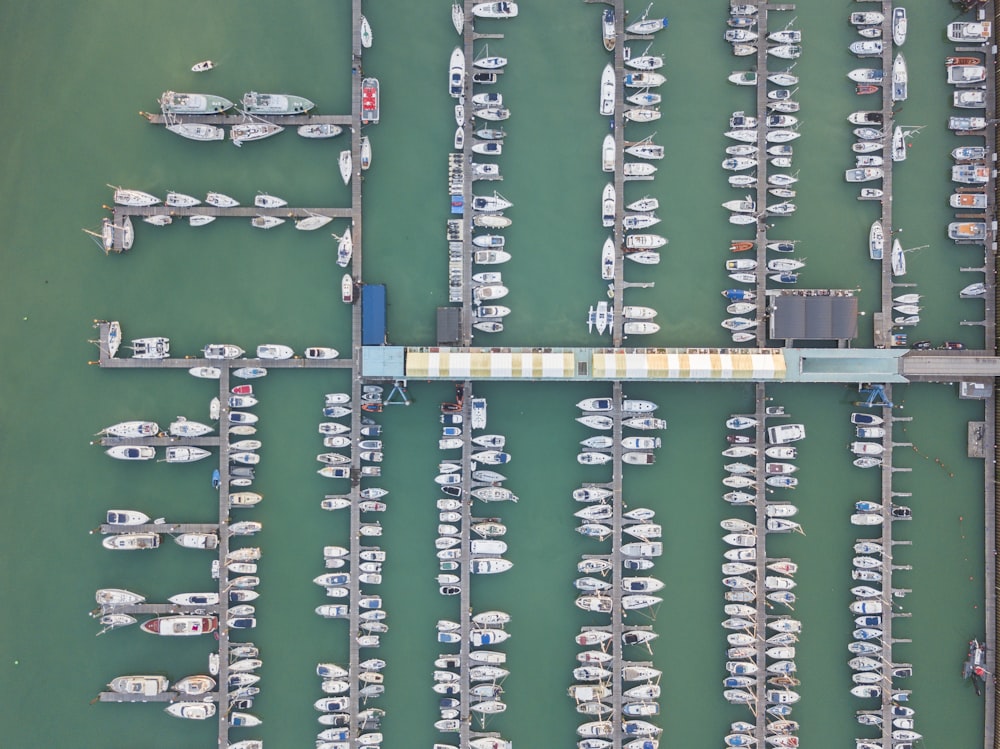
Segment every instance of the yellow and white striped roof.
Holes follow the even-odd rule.
[[[785,374],[785,359],[779,350],[755,350],[743,352],[722,352],[715,350],[640,350],[595,352],[592,357],[592,377],[596,379],[669,379],[673,380],[698,379],[782,379]]]
[[[465,379],[470,378],[497,379],[532,379],[685,380],[741,379],[750,380],[780,380],[786,376],[785,360],[780,350],[757,350],[737,351],[709,349],[618,349],[470,349],[442,348],[411,348],[406,351],[406,376],[417,378]]]
[[[408,377],[460,379],[470,378],[523,379],[567,379],[573,377],[575,357],[571,350],[548,352],[505,350],[501,351],[453,349],[440,348],[435,350],[408,350],[406,358],[406,373]]]

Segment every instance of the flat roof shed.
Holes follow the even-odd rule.
[[[845,342],[858,337],[858,300],[851,291],[815,291],[809,292],[795,291],[772,294],[770,304],[769,339],[777,341],[832,341]]]

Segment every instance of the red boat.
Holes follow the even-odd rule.
[[[733,252],[739,252],[748,251],[754,248],[755,244],[753,241],[743,240],[732,240],[730,246],[730,250]]]
[[[945,341],[938,349],[945,350],[965,350],[965,345],[960,342],[949,341]]]
[[[856,94],[863,95],[874,94],[879,91],[879,86],[872,84],[857,84],[856,87]]]
[[[945,63],[946,67],[968,65],[981,65],[982,61],[981,58],[968,56],[951,56],[946,58]]]
[[[237,395],[244,395],[249,396],[253,394],[253,388],[252,384],[241,384],[236,386],[231,389],[232,394]]]
[[[364,78],[362,82],[361,91],[361,122],[366,123],[378,124],[380,118],[379,81],[375,78]]]

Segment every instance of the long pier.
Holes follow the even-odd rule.
[[[754,460],[757,480],[755,508],[755,584],[756,630],[754,662],[757,668],[757,679],[755,687],[756,702],[754,735],[757,746],[764,748],[767,730],[766,694],[767,690],[767,632],[766,625],[769,615],[765,584],[767,572],[767,528],[766,524],[767,486],[765,482],[766,446],[766,422],[765,418],[766,386],[759,382],[755,386],[755,440],[756,454]]]
[[[276,208],[260,207],[252,205],[244,205],[229,207],[221,207],[203,204],[189,207],[181,207],[159,204],[151,206],[131,206],[115,205],[112,210],[112,219],[118,226],[125,217],[136,217],[143,218],[159,216],[169,216],[173,218],[180,218],[196,216],[233,217],[251,218],[259,216],[267,216],[288,219],[302,219],[312,216],[323,216],[335,219],[340,218],[354,218],[353,209],[347,208],[315,207],[300,207],[284,206]]]
[[[459,682],[462,691],[459,696],[461,716],[458,746],[467,747],[472,736],[471,690],[470,661],[472,619],[471,588],[472,584],[471,563],[471,533],[473,498],[471,494],[472,484],[473,451],[472,434],[472,407],[473,393],[471,380],[463,383],[464,398],[462,402],[463,442],[461,450],[462,500],[462,520],[460,530],[460,542],[461,556],[459,562],[459,619],[461,640],[459,646]]]
[[[362,216],[363,176],[361,165],[363,50],[361,35],[362,0],[351,0],[352,34],[351,120],[350,126],[352,175],[350,180],[351,198],[351,226],[352,250],[350,273],[356,284],[362,277],[364,240]],[[350,724],[356,731],[358,727],[357,715],[361,708],[360,662],[360,599],[362,595],[359,579],[362,547],[360,501],[360,480],[350,480],[349,532],[350,536],[349,553],[350,574],[348,627],[349,647],[349,708]],[[356,405],[350,416],[352,441],[351,460],[352,476],[361,477],[360,454],[356,446],[361,438],[362,417],[361,405],[362,383],[352,367],[351,388],[352,403]],[[354,364],[360,357],[362,313],[360,304],[354,303],[351,311],[352,319],[351,356],[346,360]]]
[[[475,54],[475,42],[481,39],[503,39],[503,35],[494,33],[484,34],[475,31],[472,9],[476,3],[472,0],[463,0],[464,24],[461,36],[465,65],[462,93],[457,102],[463,107],[463,121],[455,124],[462,130],[461,170],[462,174],[461,185],[462,213],[460,219],[461,231],[461,260],[456,262],[449,262],[449,269],[461,267],[460,288],[450,287],[451,300],[461,299],[462,309],[460,335],[465,345],[470,345],[474,335],[472,325],[479,319],[474,316],[474,307],[480,303],[474,297],[472,277],[473,273],[473,256],[476,248],[472,242],[476,212],[473,208],[473,184],[476,180],[471,166],[476,155],[472,150],[476,120],[472,103]],[[453,245],[449,236],[449,248]],[[489,71],[500,74],[502,71]]]
[[[757,119],[757,160],[755,200],[756,216],[755,232],[756,280],[755,285],[756,319],[758,323],[755,330],[758,346],[765,346],[767,341],[766,315],[767,311],[768,252],[767,248],[769,228],[767,210],[769,184],[767,178],[769,164],[767,135],[769,130],[766,123],[769,114],[768,101],[768,65],[769,61],[767,36],[769,25],[769,4],[764,0],[757,0],[757,25],[758,41],[756,55],[757,84],[755,88],[755,115]],[[762,670],[758,685],[765,680]],[[759,739],[763,747],[763,736]],[[758,686],[758,692],[763,688]]]
[[[894,110],[892,71],[895,47],[892,42],[892,0],[880,0],[880,11],[884,17],[882,25],[882,52],[880,59],[883,75],[880,91],[881,96],[882,164],[883,175],[880,219],[885,237],[881,263],[881,310],[873,314],[873,333],[875,345],[887,347],[891,345],[893,329],[893,297],[897,286],[910,286],[905,282],[894,281],[891,247],[896,230],[893,224],[893,130]]]
[[[620,381],[612,385],[612,402],[616,405],[612,415],[612,481],[611,564],[611,617],[610,624],[612,637],[610,646],[612,658],[611,697],[612,718],[613,722],[612,749],[621,749],[626,740],[622,725],[625,719],[622,712],[626,683],[623,677],[623,669],[626,664],[623,653],[624,610],[622,605],[623,589],[623,558],[621,552],[623,529],[623,507],[624,503],[623,484],[623,391]],[[621,304],[616,294],[616,306]],[[618,206],[623,202],[619,199]],[[616,45],[617,51],[621,45]]]
[[[296,126],[307,125],[332,124],[349,127],[354,125],[353,115],[290,114],[286,115],[245,115],[241,113],[219,114],[171,114],[140,112],[151,124],[160,125],[192,123],[222,126],[245,123],[250,119],[280,125]]]
[[[625,184],[624,169],[626,140],[624,111],[626,105],[624,80],[626,72],[625,65],[625,45],[630,39],[639,38],[626,35],[624,0],[615,0],[613,4],[616,41],[612,54],[615,80],[615,90],[614,109],[611,120],[615,143],[615,154],[613,180],[615,195],[615,206],[614,223],[611,229],[615,244],[615,270],[613,282],[612,314],[610,327],[613,346],[621,346],[624,338],[623,328],[624,324],[623,314],[625,281],[625,233],[624,229],[625,203]],[[615,689],[616,708],[620,708],[620,689]],[[620,749],[620,739],[616,737],[614,749]],[[620,434],[620,423],[615,428]],[[620,710],[616,710],[615,715],[620,717]],[[615,465],[621,466],[617,459]],[[617,425],[621,418],[616,418]]]

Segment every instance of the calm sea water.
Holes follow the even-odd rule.
[[[208,466],[114,465],[87,442],[98,428],[128,418],[205,417],[212,386],[172,372],[97,372],[91,319],[119,318],[128,336],[168,334],[178,355],[212,341],[349,346],[349,313],[338,301],[332,239],[280,229],[267,233],[221,221],[204,229],[140,227],[130,256],[105,258],[79,229],[97,227],[113,183],[163,193],[220,190],[248,202],[259,189],[301,204],[347,204],[336,166],[337,144],[309,143],[290,134],[241,149],[175,139],[139,118],[164,89],[211,90],[234,98],[249,89],[301,92],[326,112],[347,111],[349,88],[349,3],[299,0],[293,5],[98,2],[80,6],[44,1],[7,7],[0,48],[4,69],[2,243],[0,485],[4,506],[0,631],[0,717],[6,746],[212,746],[216,727],[169,719],[156,705],[88,705],[107,680],[122,673],[163,672],[174,678],[203,671],[212,641],[157,641],[133,629],[100,636],[87,615],[97,587],[127,587],[155,599],[208,586],[209,557],[170,545],[150,555],[112,555],[89,533],[109,507],[131,507],[174,520],[211,520],[214,510]],[[598,8],[577,2],[523,3],[521,19],[482,28],[506,34],[489,49],[512,60],[500,88],[512,107],[499,190],[515,203],[508,241],[515,259],[503,268],[514,312],[499,344],[592,344],[583,324],[586,308],[605,292],[599,277],[599,143],[608,125],[596,114],[597,80],[606,58],[598,38]],[[507,710],[488,724],[521,745],[570,745],[578,719],[565,693],[575,661],[571,637],[587,619],[572,606],[575,559],[601,547],[573,533],[571,489],[608,474],[575,463],[576,442],[586,436],[573,403],[608,386],[486,383],[491,430],[507,434],[514,461],[507,472],[520,504],[495,509],[509,525],[511,573],[475,582],[474,606],[512,612]],[[913,385],[894,391],[903,414],[914,417],[894,433],[915,447],[899,452],[896,491],[911,491],[915,519],[896,530],[914,545],[897,550],[910,618],[897,620],[898,658],[914,662],[913,701],[928,746],[978,744],[984,708],[958,674],[968,638],[983,634],[982,464],[965,457],[965,423],[983,417],[980,405],[957,399],[954,386]],[[716,744],[743,712],[724,703],[720,519],[740,514],[722,503],[722,421],[752,404],[748,385],[642,385],[627,387],[629,395],[655,399],[670,425],[656,466],[626,470],[626,502],[655,508],[664,525],[666,552],[654,571],[667,583],[656,618],[655,662],[663,669],[665,741],[681,746]],[[395,343],[433,343],[434,307],[445,302],[445,165],[454,126],[444,80],[454,37],[447,6],[388,2],[367,9],[377,39],[364,68],[382,80],[383,123],[369,131],[376,154],[366,181],[366,281],[389,284],[389,334]],[[726,74],[741,67],[721,40],[726,3],[658,6],[672,21],[650,50],[667,56],[664,118],[650,127],[629,126],[633,139],[652,133],[669,149],[655,182],[630,185],[628,199],[655,194],[670,245],[656,269],[629,268],[628,278],[657,284],[628,292],[628,303],[656,306],[662,326],[652,345],[724,344],[721,297],[729,239],[742,236],[718,204],[735,196],[719,166],[729,112],[752,107],[751,94],[726,84]],[[321,571],[321,545],[347,542],[346,519],[317,509],[331,483],[314,475],[322,393],[348,387],[345,373],[282,372],[259,382],[264,503],[252,514],[265,522],[258,642],[264,658],[259,734],[272,746],[309,746],[315,733],[316,661],[346,659],[346,627],[311,613],[324,600],[310,579]],[[857,394],[842,386],[775,386],[768,393],[808,428],[795,495],[807,535],[775,539],[771,548],[800,562],[797,612],[807,627],[797,652],[803,699],[794,715],[809,746],[847,745],[857,734],[847,661],[852,502],[877,495],[877,475],[850,467],[848,417]],[[451,385],[412,383],[413,407],[387,409],[384,478],[391,508],[382,520],[390,556],[382,586],[391,628],[378,655],[387,659],[386,747],[426,745],[439,740],[431,681],[435,620],[459,613],[434,590],[437,404],[451,395]],[[858,203],[840,175],[853,163],[846,114],[862,106],[844,75],[853,67],[846,3],[806,3],[786,17],[806,34],[806,52],[798,66],[803,137],[795,143],[800,211],[779,225],[809,262],[802,281],[808,286],[860,288],[866,312],[877,303],[878,279],[864,244],[876,207]],[[948,151],[961,141],[943,129],[949,108],[942,63],[951,5],[911,8],[910,94],[899,120],[922,129],[896,178],[895,219],[914,251],[908,263],[926,309],[914,337],[982,344],[981,329],[958,325],[981,316],[981,304],[956,298],[981,250],[947,242]],[[204,77],[186,72],[192,63],[211,56],[220,67]]]

